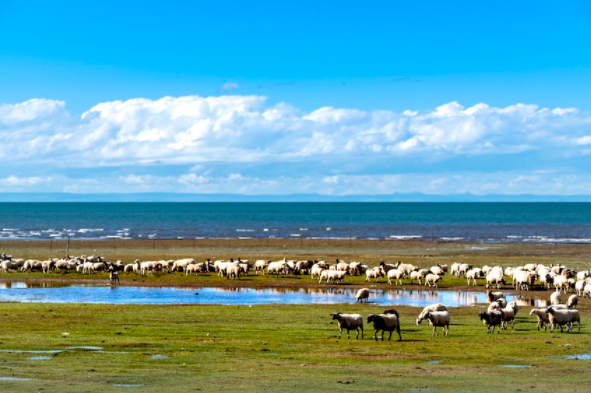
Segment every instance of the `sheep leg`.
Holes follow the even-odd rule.
[[[391,339],[393,331],[392,330],[390,331],[389,342]]]
[[[340,339],[342,334],[342,328],[339,327],[339,334],[338,338]]]

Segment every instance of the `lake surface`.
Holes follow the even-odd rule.
[[[262,289],[246,288],[185,288],[163,287],[120,287],[76,285],[30,284],[19,282],[0,282],[0,301],[7,301],[31,303],[87,303],[110,304],[196,304],[245,305],[282,304],[354,304],[357,290],[342,288],[266,288]],[[435,303],[442,303],[448,306],[465,306],[486,302],[485,294],[481,292],[440,290],[436,291],[392,289],[394,290],[371,290],[370,303],[381,306],[402,305],[422,307]],[[520,300],[521,305],[530,305],[528,300]],[[508,300],[513,299],[508,294]]]
[[[221,238],[355,238],[408,239],[471,240],[493,242],[540,242],[591,243],[591,203],[0,203],[0,239],[62,239],[69,235],[74,239],[130,239]]]

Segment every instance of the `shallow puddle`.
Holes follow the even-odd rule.
[[[432,360],[434,361],[429,361],[425,362],[425,364],[432,365],[439,364],[443,361],[439,360]]]
[[[580,354],[578,355],[570,355],[564,357],[567,359],[586,360],[591,360],[591,354]]]
[[[48,356],[33,356],[35,357],[30,357],[27,359],[32,360],[48,360],[52,358]]]
[[[46,354],[50,354],[61,353],[65,351],[63,350],[20,350],[6,349],[2,349],[0,352],[11,353],[25,353]]]
[[[157,355],[153,355],[152,354],[151,359],[166,359],[169,357],[167,356],[158,354]]]
[[[0,377],[0,381],[31,381],[36,380],[31,378],[26,378],[8,377]]]
[[[104,349],[102,347],[94,346],[72,346],[70,347],[66,347],[67,350],[74,350],[78,349],[85,350],[94,350],[96,351]]]

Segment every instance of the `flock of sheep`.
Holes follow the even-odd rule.
[[[424,308],[416,320],[416,324],[420,325],[423,320],[427,319],[433,328],[432,336],[438,335],[437,327],[441,327],[445,336],[449,334],[450,315],[446,307],[442,304],[434,304]],[[399,315],[396,310],[390,309],[379,315],[370,314],[367,319],[367,323],[373,323],[375,340],[378,341],[378,332],[382,332],[381,339],[384,340],[384,332],[390,332],[389,341],[394,331],[398,332],[399,340],[402,340]],[[343,330],[347,330],[347,335],[350,339],[350,331],[353,330],[357,332],[356,338],[359,338],[359,330],[363,339],[364,335],[363,318],[360,314],[344,314],[340,312],[332,313],[332,321],[337,320],[339,329],[339,340]],[[358,302],[369,297],[369,290],[366,288],[358,290],[357,299]]]
[[[555,288],[557,292],[572,290],[579,296],[591,297],[591,271],[575,271],[563,265],[528,264],[516,267],[484,266],[480,268],[469,264],[454,263],[450,266],[437,264],[428,268],[422,268],[409,263],[398,262],[393,265],[382,261],[378,266],[370,267],[360,262],[346,262],[338,259],[332,264],[325,261],[311,260],[289,260],[285,259],[277,261],[258,260],[253,263],[247,260],[235,259],[197,262],[192,257],[176,260],[136,261],[125,265],[121,261],[108,262],[102,256],[87,256],[55,258],[44,260],[18,259],[2,254],[0,258],[0,271],[7,272],[12,270],[49,272],[67,270],[75,270],[85,274],[90,274],[100,271],[135,273],[144,275],[156,272],[184,272],[185,275],[214,272],[223,277],[237,279],[253,270],[255,274],[276,276],[293,274],[297,275],[306,274],[322,283],[333,284],[341,283],[349,276],[365,275],[366,282],[373,281],[379,283],[381,278],[387,279],[387,283],[401,285],[403,279],[408,279],[413,284],[437,287],[438,283],[447,275],[466,278],[467,285],[477,285],[479,280],[484,280],[486,288],[493,287],[499,289],[510,280],[513,288],[523,290],[532,290],[536,285],[541,289]]]
[[[560,292],[554,292],[551,297],[551,306],[546,308],[532,309],[529,316],[536,316],[538,332],[543,328],[545,332],[549,326],[552,333],[557,325],[562,333],[564,327],[569,333],[576,322],[580,331],[581,327],[580,314],[575,308],[578,302],[578,298],[576,294],[570,296],[566,305],[561,303]],[[479,313],[479,318],[487,328],[487,333],[494,333],[495,327],[500,334],[501,329],[507,330],[509,323],[513,330],[519,307],[515,301],[507,303],[504,293],[487,291],[486,293],[489,304],[487,311]],[[416,324],[420,325],[423,320],[428,320],[433,329],[432,336],[438,335],[436,327],[441,327],[445,336],[449,334],[450,315],[446,306],[440,303],[425,307],[416,319]],[[378,315],[370,314],[367,319],[367,323],[373,323],[375,340],[378,341],[378,333],[382,331],[381,337],[383,342],[385,332],[389,332],[391,338],[393,331],[397,332],[401,341],[399,313],[392,309]],[[337,312],[332,315],[332,320],[338,320],[339,334],[340,339],[343,330],[347,330],[347,335],[350,339],[349,331],[353,330],[357,332],[357,339],[360,331],[363,339],[363,317],[359,314],[345,314]],[[357,302],[369,301],[370,291],[367,287],[357,291],[356,298]]]
[[[247,260],[237,259],[197,262],[191,258],[176,260],[138,261],[125,265],[121,261],[107,262],[102,256],[88,256],[56,258],[41,261],[17,259],[1,253],[0,258],[0,271],[7,272],[12,270],[48,272],[66,270],[75,270],[87,275],[100,271],[110,272],[110,281],[119,282],[118,272],[148,274],[159,271],[172,272],[184,272],[185,275],[212,272],[224,277],[237,279],[253,270],[255,274],[270,275],[306,274],[322,283],[342,283],[346,276],[365,275],[367,281],[379,282],[379,278],[387,278],[388,283],[402,284],[402,278],[408,278],[412,282],[437,287],[437,283],[447,274],[467,279],[467,285],[477,285],[477,280],[483,279],[487,288],[493,286],[499,289],[510,279],[513,287],[520,290],[532,290],[536,284],[543,289],[554,288],[556,292],[550,296],[551,306],[543,309],[532,309],[530,315],[538,318],[538,330],[549,327],[552,332],[556,326],[569,332],[576,322],[580,330],[580,315],[576,307],[579,296],[591,297],[591,271],[576,271],[560,264],[554,265],[528,264],[516,267],[485,266],[478,268],[468,264],[453,263],[449,269],[447,265],[437,264],[427,269],[400,262],[389,264],[383,261],[377,266],[371,268],[359,262],[346,262],[337,259],[334,264],[315,260],[281,260],[277,261],[257,260],[252,264]],[[486,291],[490,304],[486,312],[480,313],[479,318],[487,328],[487,332],[500,332],[501,328],[507,329],[509,322],[513,328],[518,309],[517,302],[507,302],[503,293]],[[433,329],[433,335],[437,335],[437,327],[442,327],[445,336],[449,331],[450,314],[443,304],[435,304],[424,309],[417,319],[417,325],[426,318]],[[373,323],[376,340],[378,331],[390,332],[397,331],[401,340],[399,314],[394,310],[388,310],[381,314],[368,316],[368,323]],[[361,331],[363,338],[363,318],[358,314],[334,313],[333,320],[338,320],[340,337],[343,329]],[[368,301],[370,292],[367,287],[357,292],[357,302]],[[566,304],[562,304],[561,292],[576,292],[569,297]]]

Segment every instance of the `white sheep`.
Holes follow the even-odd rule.
[[[548,313],[543,309],[535,309],[535,308],[530,311],[530,316],[536,315],[538,323],[537,324],[538,331],[539,331],[542,326],[546,332],[547,328],[548,323],[549,325],[549,320]]]
[[[427,286],[427,284],[430,288],[433,284],[433,286],[437,287],[437,282],[441,280],[443,278],[439,275],[433,274],[427,274],[427,276],[425,278],[425,286]]]
[[[556,325],[560,326],[561,333],[563,330],[563,326],[566,326],[567,332],[569,332],[571,328],[572,320],[572,315],[571,310],[559,310],[554,307],[555,306],[551,306],[545,310],[548,314],[552,333]]]
[[[425,316],[430,322],[433,327],[433,332],[432,336],[438,335],[437,331],[437,327],[443,327],[443,331],[445,336],[447,336],[449,332],[450,316],[447,311],[436,311],[428,310]]]
[[[575,294],[569,297],[567,301],[567,306],[569,309],[573,309],[577,306],[578,302],[578,296]]]
[[[550,303],[553,305],[561,304],[562,302],[561,296],[560,292],[555,292],[551,294],[550,299]]]
[[[340,339],[342,334],[342,330],[345,329],[347,330],[347,338],[350,339],[350,330],[355,330],[357,333],[356,338],[359,339],[359,330],[361,330],[362,339],[364,337],[363,324],[363,319],[361,315],[357,314],[342,314],[341,312],[337,312],[332,314],[332,321],[337,320],[338,322],[339,334],[338,338]]]
[[[347,274],[347,271],[329,270],[328,272],[327,279],[327,283],[338,283],[342,283],[342,282]]]
[[[402,285],[402,277],[404,276],[404,272],[398,269],[393,269],[389,271],[388,271],[387,275],[388,279],[388,284],[392,285],[392,279],[394,279],[398,284]]]
[[[364,299],[367,303],[369,300],[370,290],[367,288],[361,288],[363,289],[359,289],[356,295],[356,302],[363,302]]]
[[[366,272],[366,282],[370,281],[370,280],[375,278],[377,284],[379,277],[384,277],[384,270],[380,267],[376,267],[372,269],[368,269]]]
[[[440,303],[436,304],[433,304],[425,307],[422,311],[417,318],[416,323],[418,325],[420,325],[423,319],[425,319],[428,311],[447,311],[447,310],[446,306]]]

